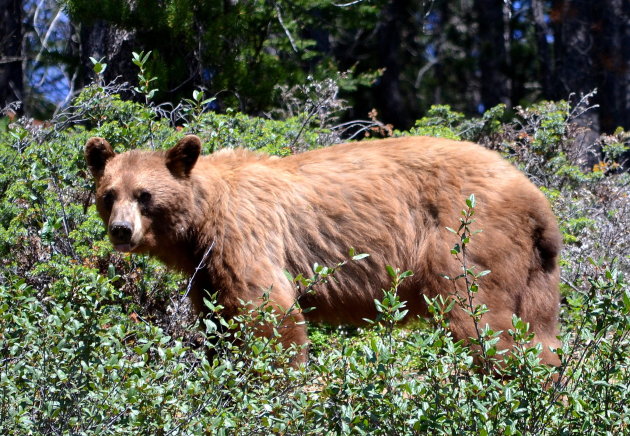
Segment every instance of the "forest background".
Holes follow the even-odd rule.
[[[592,102],[599,106],[583,116],[595,133],[611,133],[618,127],[630,128],[630,3],[622,0],[456,0],[373,0],[345,1],[315,0],[278,1],[266,0],[163,0],[98,0],[0,0],[0,104],[22,101],[21,112],[43,120],[64,105],[94,78],[90,57],[108,62],[105,81],[137,82],[131,52],[153,51],[145,70],[157,79],[156,102],[177,102],[197,88],[205,90],[207,96],[215,96],[211,110],[233,109],[252,115],[268,114],[282,105],[282,88],[304,84],[308,76],[320,81],[330,78],[340,85],[340,97],[347,102],[344,120],[363,118],[374,108],[382,121],[399,129],[409,129],[433,104],[446,104],[471,116],[502,103],[511,108],[541,100],[563,100],[598,90]]]

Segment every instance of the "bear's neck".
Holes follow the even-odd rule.
[[[234,163],[232,155],[226,155],[227,164],[217,158],[211,161],[203,159],[193,171],[190,184],[193,190],[192,203],[188,209],[194,212],[187,218],[189,225],[187,233],[175,241],[173,246],[156,256],[170,267],[185,273],[190,280],[192,290],[190,296],[197,309],[203,309],[202,297],[208,293],[218,292],[220,301],[222,292],[227,289],[232,290],[244,287],[243,278],[237,274],[239,260],[234,255],[234,238],[238,239],[240,231],[231,200],[235,196],[234,191],[239,189],[240,168]]]
[[[225,180],[213,174],[209,176],[192,178],[193,199],[190,209],[188,232],[175,242],[175,246],[157,256],[170,267],[185,273],[189,278],[195,276],[195,280],[209,280],[208,274],[201,275],[200,270],[209,271],[216,260],[220,257],[226,234],[225,228],[228,203],[228,194],[229,187]]]

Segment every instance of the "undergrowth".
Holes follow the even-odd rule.
[[[283,121],[255,118],[232,112],[221,114],[205,111],[210,100],[200,92],[176,106],[154,106],[149,98],[151,78],[145,78],[145,103],[124,102],[117,95],[126,85],[96,83],[83,91],[65,111],[43,126],[24,119],[2,124],[0,143],[0,433],[5,434],[486,434],[623,434],[629,429],[630,291],[628,285],[630,246],[629,176],[618,167],[630,136],[621,130],[585,148],[573,118],[586,103],[543,102],[529,108],[518,108],[514,119],[507,119],[503,107],[492,108],[479,119],[468,119],[444,106],[436,107],[409,132],[391,132],[373,119],[354,126],[378,134],[425,134],[477,141],[502,152],[543,189],[558,216],[565,243],[562,259],[562,366],[556,369],[541,365],[526,324],[514,317],[511,334],[519,346],[507,357],[499,372],[475,370],[477,363],[466,343],[454,341],[448,329],[448,312],[464,302],[441,297],[427,301],[430,318],[401,329],[396,322],[404,317],[406,302],[399,300],[396,287],[412,273],[388,267],[392,284],[377,303],[378,317],[365,329],[310,326],[312,342],[308,366],[295,368],[288,364],[299,349],[283,350],[275,338],[257,338],[251,328],[252,320],[282,324],[265,304],[230,320],[221,319],[218,303],[209,295],[207,303],[216,316],[197,322],[184,298],[188,279],[167,271],[160,263],[145,257],[112,252],[93,204],[92,183],[85,170],[82,149],[89,136],[104,136],[121,151],[140,147],[169,148],[185,132],[194,132],[202,138],[206,152],[237,146],[279,155],[327,145],[339,139],[335,117],[322,112],[326,107],[337,108],[333,83],[307,88],[308,93],[324,88],[326,95],[303,102],[291,99]],[[318,281],[343,273],[343,265],[319,266],[295,278],[296,286],[316,291]],[[487,357],[497,356],[496,333],[483,328],[483,308],[467,307],[479,324],[478,342]],[[475,292],[477,271],[466,277],[469,292]],[[474,200],[461,198],[465,214],[475,210]],[[348,261],[362,261],[353,252]]]

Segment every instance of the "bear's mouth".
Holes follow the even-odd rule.
[[[131,250],[131,244],[115,244],[114,247],[116,251],[123,252],[130,252]]]

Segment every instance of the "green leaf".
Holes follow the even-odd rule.
[[[473,194],[471,194],[467,200],[466,198],[466,205],[471,209],[475,207],[476,205],[475,195]]]
[[[397,276],[396,270],[391,266],[390,265],[386,265],[386,270],[391,278],[396,278]]]
[[[400,279],[403,279],[408,277],[413,276],[413,271],[409,270],[403,272],[399,275]]]
[[[630,291],[625,291],[627,292],[623,292],[622,297],[623,302],[626,315],[630,313]]]

